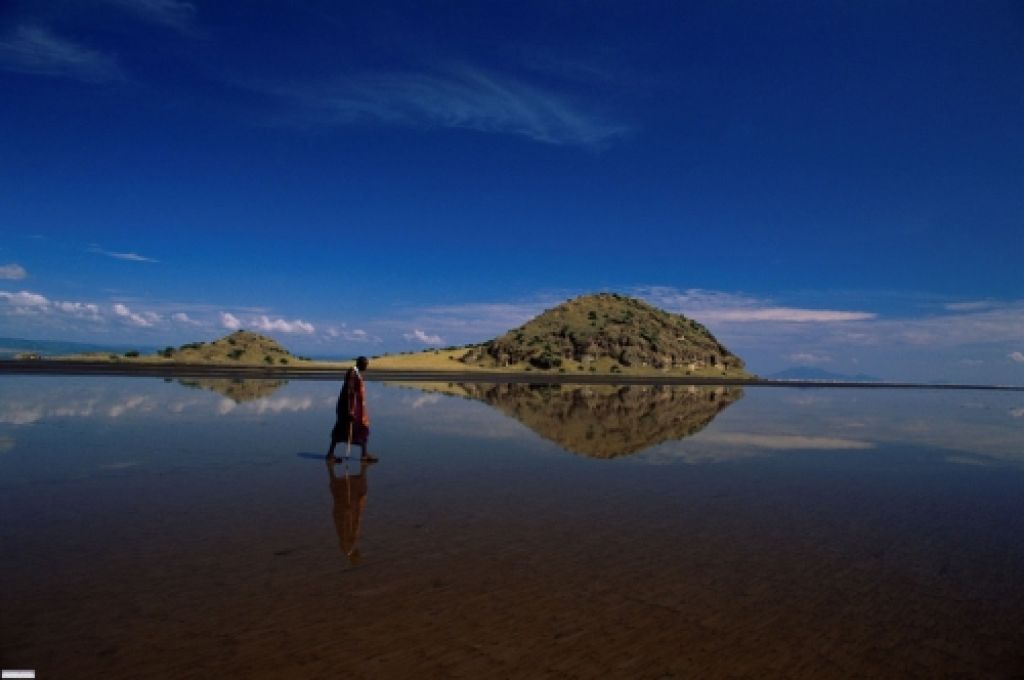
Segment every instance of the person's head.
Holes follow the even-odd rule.
[[[356,366],[360,371],[364,371],[368,368],[369,364],[368,359],[364,356],[359,356],[356,361]]]

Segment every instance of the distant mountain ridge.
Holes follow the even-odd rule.
[[[643,301],[614,293],[600,293],[580,296],[562,303],[503,335],[473,347],[460,359],[464,364],[489,368],[585,370],[616,373],[628,369],[655,369],[690,374],[721,375],[746,375],[743,361],[724,346],[702,325],[694,320],[659,309]]]
[[[83,353],[102,352],[122,353],[126,351],[135,350],[142,352],[154,352],[158,348],[151,346],[145,346],[114,343],[89,343],[62,341],[49,341],[18,338],[0,338],[0,358],[10,358],[23,353],[34,353],[43,356],[54,356]]]
[[[831,372],[820,368],[808,366],[799,366],[790,368],[765,376],[770,379],[787,380],[823,380],[869,382],[881,382],[883,379],[864,374],[857,374],[853,375]]]

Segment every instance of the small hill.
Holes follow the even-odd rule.
[[[314,363],[308,358],[294,356],[274,339],[249,331],[239,330],[213,341],[187,343],[177,348],[169,346],[148,354],[135,349],[123,352],[101,351],[83,352],[51,358],[67,361],[109,362],[135,364],[239,365],[270,367],[308,366]],[[334,367],[332,363],[318,362],[318,366]]]
[[[196,364],[252,364],[282,366],[303,363],[300,359],[294,356],[273,339],[250,331],[240,330],[211,342],[197,342],[184,345],[177,349],[169,347],[157,352],[157,356],[172,360],[177,363]]]
[[[575,298],[546,311],[520,327],[469,350],[460,360],[468,366],[487,368],[585,370],[608,373],[654,369],[696,375],[724,375],[745,376],[744,362],[725,347],[703,326],[694,320],[656,308],[640,300],[612,293],[599,293]]]

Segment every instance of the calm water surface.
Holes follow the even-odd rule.
[[[374,466],[324,463],[338,385],[318,382],[2,377],[0,392],[0,668],[34,668],[39,678],[290,677],[938,677],[1012,677],[1024,672],[1024,393],[884,390],[476,385],[369,385],[373,450],[382,460]]]

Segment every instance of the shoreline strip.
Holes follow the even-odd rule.
[[[653,375],[576,374],[531,372],[524,373],[391,370],[371,369],[366,372],[366,379],[377,382],[407,381],[412,382],[442,382],[637,385],[672,385],[770,387],[861,388],[1024,391],[1024,385],[1006,385],[894,382],[829,381]],[[47,361],[0,361],[0,375],[84,376],[157,377],[210,377],[245,379],[342,380],[345,368],[280,368],[253,366],[157,365]]]

